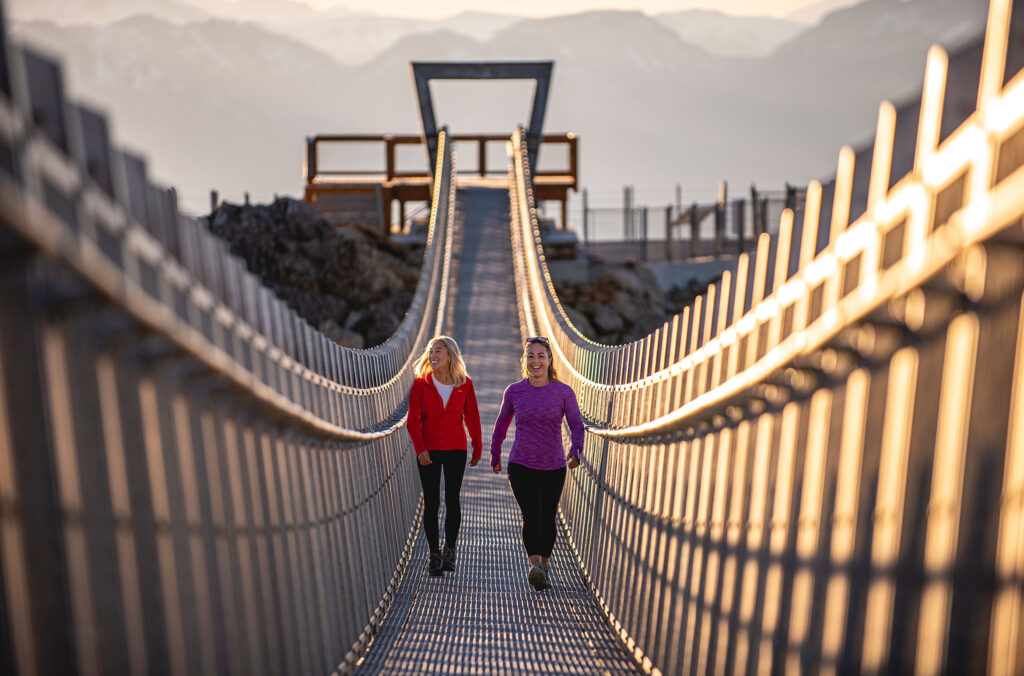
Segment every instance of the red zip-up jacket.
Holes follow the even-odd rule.
[[[417,455],[427,450],[467,450],[466,437],[463,422],[468,429],[472,442],[472,458],[481,458],[482,449],[480,416],[472,382],[468,377],[464,384],[453,388],[446,407],[433,382],[432,374],[428,373],[423,377],[415,379],[410,393],[407,428]]]

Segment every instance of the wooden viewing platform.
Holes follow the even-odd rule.
[[[323,213],[329,221],[337,223],[354,216],[379,220],[385,229],[389,229],[392,221],[392,203],[398,201],[398,222],[405,223],[406,202],[430,202],[432,191],[430,167],[420,171],[398,170],[396,157],[398,146],[420,145],[426,151],[424,139],[419,135],[377,134],[347,134],[343,135],[315,135],[307,138],[304,174],[306,180],[304,199]],[[578,189],[578,137],[572,133],[542,135],[542,144],[568,146],[568,166],[565,170],[537,171],[534,175],[534,190],[539,201],[558,201],[561,205],[561,218],[558,228],[565,228],[568,191]],[[383,172],[329,169],[321,168],[321,146],[325,144],[361,144],[382,143],[385,162]],[[487,179],[504,178],[508,169],[488,170],[488,143],[508,142],[509,136],[498,134],[451,134],[450,139],[455,143],[475,142],[477,146],[477,169],[459,172],[460,176]]]

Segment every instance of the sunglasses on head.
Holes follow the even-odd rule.
[[[537,336],[535,337],[531,337],[526,340],[527,345],[534,343],[538,343],[547,344],[549,338],[541,336]]]

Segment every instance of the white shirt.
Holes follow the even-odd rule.
[[[440,383],[438,380],[432,378],[433,383],[441,397],[443,402],[443,406],[446,407],[454,387],[454,385],[448,385]]]

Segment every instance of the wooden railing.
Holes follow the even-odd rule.
[[[424,146],[422,137],[414,135],[364,134],[318,135],[306,138],[305,183],[304,199],[325,212],[330,212],[329,200],[336,203],[340,198],[342,207],[347,195],[374,194],[378,196],[383,228],[392,226],[392,202],[397,200],[399,207],[398,224],[405,225],[406,202],[429,202],[431,175],[426,171],[399,170],[398,146]],[[543,135],[542,147],[566,147],[568,166],[563,169],[538,172],[534,177],[538,199],[561,202],[561,228],[566,225],[568,192],[578,188],[578,137],[572,133]],[[363,144],[379,144],[383,162],[382,170],[341,169],[321,166],[322,146]],[[451,144],[476,143],[477,169],[462,171],[460,175],[482,178],[506,175],[505,165],[499,170],[488,170],[488,145],[501,142],[503,156],[509,136],[481,134],[449,134]]]
[[[429,180],[431,174],[427,171],[397,170],[397,146],[424,146],[423,137],[416,135],[368,134],[348,134],[344,135],[316,135],[307,138],[304,175],[308,184],[313,183],[319,178],[323,183],[338,179],[382,179],[388,183],[410,179]],[[383,171],[324,168],[320,167],[321,146],[329,144],[362,144],[373,143],[382,145]],[[474,175],[482,177],[494,175],[506,176],[507,170],[504,161],[500,169],[488,170],[488,144],[499,142],[503,144],[509,140],[509,135],[491,134],[449,134],[449,141],[454,144],[477,143],[477,168],[473,170],[459,169],[460,175]],[[542,138],[542,144],[549,146],[568,146],[568,166],[563,170],[538,172],[534,179],[543,182],[561,177],[571,189],[576,189],[578,178],[578,137],[571,133],[561,134],[545,134]],[[504,157],[504,146],[500,155]]]

